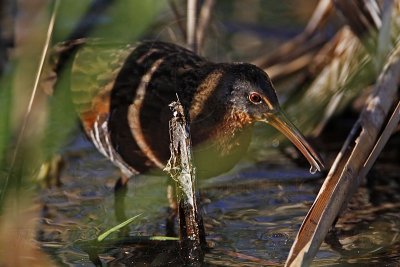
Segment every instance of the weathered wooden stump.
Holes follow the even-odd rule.
[[[164,171],[166,171],[176,183],[178,208],[180,243],[184,258],[188,265],[199,265],[203,262],[204,254],[203,248],[205,244],[204,232],[201,215],[199,213],[197,205],[195,187],[195,168],[192,163],[192,155],[189,122],[186,120],[185,111],[179,100],[171,103],[170,107],[173,113],[173,117],[170,121],[169,125],[171,142],[170,144],[171,156]]]

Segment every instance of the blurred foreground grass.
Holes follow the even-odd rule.
[[[50,159],[68,139],[78,126],[76,116],[69,95],[69,78],[66,72],[61,74],[52,95],[47,94],[40,86],[34,93],[34,84],[40,63],[40,56],[43,50],[51,16],[56,12],[55,7],[58,6],[55,26],[51,41],[51,46],[58,42],[66,39],[76,27],[83,14],[88,11],[95,2],[99,3],[108,1],[36,1],[25,0],[16,2],[12,1],[2,1],[2,10],[16,10],[16,14],[3,14],[11,23],[15,38],[13,47],[7,51],[9,56],[0,79],[0,266],[51,266],[51,261],[36,248],[35,233],[36,225],[40,212],[39,205],[35,203],[35,194],[38,183],[35,179],[42,163]],[[163,1],[117,1],[110,6],[98,20],[99,27],[92,29],[90,36],[100,37],[104,39],[115,39],[121,42],[134,42],[151,23],[164,5]],[[31,100],[32,108],[28,109]]]

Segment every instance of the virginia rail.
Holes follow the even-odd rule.
[[[104,45],[83,47],[76,55],[72,70],[72,88],[74,101],[77,106],[86,133],[99,151],[121,169],[124,178],[118,182],[125,185],[128,177],[151,170],[163,168],[170,156],[168,122],[172,115],[168,105],[178,97],[190,116],[191,137],[194,150],[194,162],[199,178],[215,176],[231,169],[245,153],[249,145],[254,122],[265,122],[275,127],[290,139],[308,160],[313,169],[319,170],[323,168],[322,160],[292,123],[285,117],[280,108],[274,88],[267,74],[256,66],[245,63],[214,63],[188,50],[173,44],[161,42],[144,42],[136,47],[128,46],[117,47]]]

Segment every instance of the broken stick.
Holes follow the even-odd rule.
[[[202,220],[197,208],[195,188],[195,169],[192,163],[192,156],[189,124],[186,119],[184,109],[179,100],[171,103],[170,107],[173,113],[173,118],[169,121],[170,137],[171,141],[170,146],[171,156],[164,170],[169,174],[176,183],[177,187],[177,194],[180,238],[181,247],[186,263],[193,266],[199,264],[203,261],[204,255],[202,248],[205,240]]]

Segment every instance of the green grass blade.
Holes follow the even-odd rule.
[[[108,230],[102,234],[98,236],[97,241],[100,242],[102,241],[108,236],[112,233],[117,231],[122,228],[128,225],[134,221],[137,218],[143,214],[139,214],[119,224]]]

